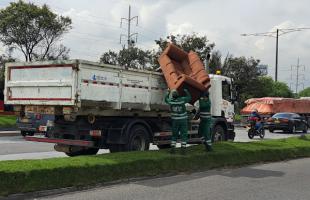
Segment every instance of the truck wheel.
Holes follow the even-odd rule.
[[[226,141],[226,137],[224,128],[220,125],[216,125],[214,129],[213,140],[213,142]]]
[[[171,145],[169,144],[164,144],[160,145],[158,145],[156,146],[160,149],[167,149],[171,147]]]
[[[125,145],[125,151],[144,151],[149,149],[150,142],[149,135],[147,130],[144,126],[140,125],[134,125],[130,130],[129,139],[128,144]]]
[[[21,131],[21,134],[24,138],[27,134],[27,132],[25,131]]]

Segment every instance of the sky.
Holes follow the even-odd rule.
[[[274,31],[280,29],[310,27],[310,13],[308,9],[310,5],[310,1],[306,0],[218,0],[112,0],[34,0],[30,1],[40,5],[46,4],[55,12],[61,15],[72,17],[73,27],[63,38],[61,42],[70,49],[70,58],[76,58],[94,61],[99,61],[100,55],[109,49],[118,51],[126,41],[124,37],[120,45],[120,34],[127,34],[127,23],[120,27],[121,17],[128,18],[128,6],[131,5],[132,16],[138,16],[138,26],[133,22],[131,28],[133,33],[138,33],[138,39],[137,46],[143,49],[149,49],[156,48],[154,40],[164,37],[170,34],[190,34],[194,32],[200,35],[206,35],[210,42],[215,43],[215,50],[219,50],[224,58],[228,53],[237,56],[253,57],[268,65],[268,74],[273,78],[275,73],[275,49],[276,39],[272,37],[240,36],[244,33],[258,33]],[[279,37],[279,68],[278,79],[286,83],[295,90],[297,72],[296,67],[298,57],[302,66],[299,70],[299,90],[310,86],[310,30],[287,33]],[[0,9],[5,7],[12,1],[0,0]],[[6,48],[0,45],[0,53],[5,52]]]

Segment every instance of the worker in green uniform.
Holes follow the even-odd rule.
[[[188,115],[187,113],[185,104],[191,101],[191,96],[187,89],[184,89],[185,95],[186,96],[179,96],[178,92],[176,90],[172,90],[170,95],[169,90],[165,97],[165,102],[170,105],[171,110],[172,126],[171,150],[171,153],[175,153],[175,150],[177,138],[180,132],[181,138],[181,153],[185,155],[185,151],[188,137]]]
[[[199,100],[200,121],[199,128],[199,132],[203,137],[203,142],[207,151],[212,151],[211,132],[211,116],[210,112],[211,108],[211,102],[209,98],[209,93],[207,92],[205,92]]]

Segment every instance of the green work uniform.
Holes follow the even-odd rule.
[[[199,99],[200,118],[199,131],[200,134],[202,134],[204,141],[205,144],[210,146],[212,145],[211,140],[211,116],[210,112],[211,108],[211,103],[209,98],[203,98],[203,97]]]
[[[181,142],[182,140],[181,147],[185,147],[187,142],[188,136],[188,117],[185,104],[191,101],[191,96],[189,92],[185,89],[186,96],[182,97],[173,98],[169,98],[169,92],[167,95],[166,93],[165,102],[170,105],[171,110],[172,126],[172,133],[171,146],[175,148],[176,144],[177,138],[180,132],[181,138]]]

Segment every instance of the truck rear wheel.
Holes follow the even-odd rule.
[[[225,129],[220,125],[216,125],[214,128],[213,140],[213,142],[226,141]]]
[[[148,130],[142,125],[134,125],[130,130],[128,145],[127,143],[124,147],[125,152],[126,151],[144,151],[149,149],[150,142]]]

